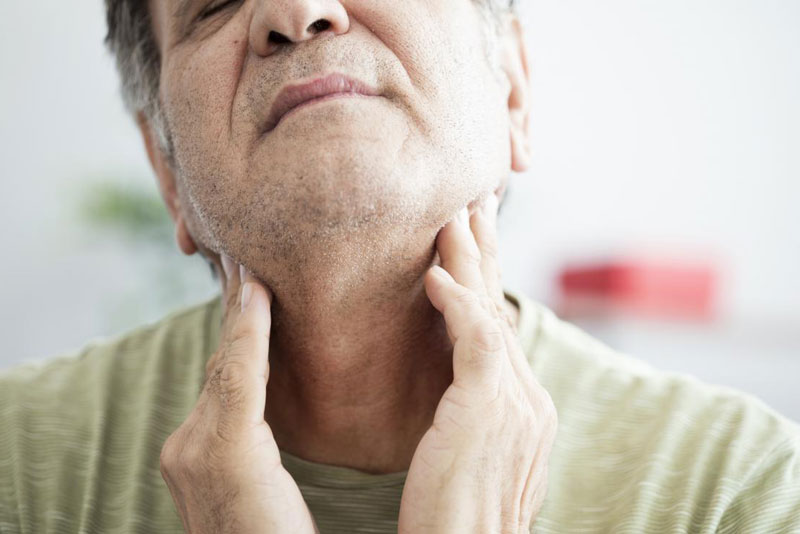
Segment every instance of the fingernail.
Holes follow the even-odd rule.
[[[245,283],[242,289],[241,307],[241,311],[244,312],[251,300],[253,289],[253,282]]]
[[[469,214],[468,209],[466,206],[459,212],[458,217],[458,219],[460,223],[466,227],[469,227]]]
[[[230,279],[232,273],[234,268],[234,264],[230,258],[226,254],[221,254],[221,261],[223,269],[227,278]]]
[[[246,275],[246,270],[243,265],[239,265],[239,271],[240,279],[243,283],[244,282]]]

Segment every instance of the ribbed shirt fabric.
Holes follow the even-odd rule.
[[[506,291],[507,298],[519,307],[519,337],[537,377],[552,396],[559,415],[559,429],[549,466],[548,498],[530,531],[538,533],[800,533],[800,428],[753,397],[728,388],[707,385],[687,376],[662,372],[609,347],[520,293]],[[205,363],[217,346],[221,316],[221,299],[215,298],[113,339],[92,341],[78,352],[39,363],[15,367],[0,374],[0,533],[181,533],[183,527],[158,467],[161,445],[192,411],[205,377]],[[314,463],[282,452],[283,464],[297,482],[323,534],[396,533],[398,510],[406,472],[375,475],[348,468]]]

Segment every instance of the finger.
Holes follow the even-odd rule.
[[[502,307],[505,299],[500,278],[498,259],[497,231],[496,224],[498,201],[494,193],[490,193],[470,220],[472,232],[480,253],[480,269],[487,293],[495,301],[497,305]]]
[[[241,311],[232,327],[228,341],[220,352],[206,387],[207,394],[218,408],[218,427],[223,434],[232,435],[241,428],[263,423],[266,398],[266,388],[269,370],[268,356],[271,321],[270,305],[271,301],[271,293],[247,272],[238,299],[241,303]]]
[[[232,325],[236,320],[239,314],[240,307],[240,271],[238,266],[225,254],[221,252],[220,259],[222,269],[220,278],[223,292],[222,297],[223,310],[222,311],[222,321],[220,333],[220,340],[223,342],[228,338]],[[206,363],[206,379],[208,379],[209,374],[215,363],[218,357],[219,352],[216,352]]]
[[[240,283],[239,268],[230,257],[223,253],[220,256],[225,276],[223,291],[228,295],[236,295],[238,292]]]
[[[433,305],[443,314],[454,349],[453,360],[454,385],[470,389],[483,390],[488,394],[490,399],[496,398],[508,361],[504,337],[498,320],[491,316],[484,308],[475,292],[459,284],[441,267],[436,266],[427,273],[425,280],[426,291]]]
[[[225,275],[225,282],[223,286],[223,299],[224,305],[223,318],[223,322],[230,324],[238,317],[238,310],[240,306],[241,285],[240,274],[240,267],[236,264],[226,254],[221,254],[221,261]]]
[[[486,288],[480,268],[481,258],[480,251],[470,228],[468,208],[464,207],[460,213],[439,232],[436,241],[436,245],[441,261],[441,265],[454,279],[457,283],[474,291],[480,296],[486,295]]]

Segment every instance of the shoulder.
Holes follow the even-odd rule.
[[[800,517],[800,427],[753,396],[731,388],[707,384],[690,376],[662,371],[614,349],[569,322],[559,319],[549,308],[522,295],[515,295],[521,302],[520,338],[537,377],[553,398],[559,417],[559,428],[551,466],[553,480],[549,512],[562,521],[577,521],[614,530],[649,531],[667,526],[698,532],[714,532],[729,522],[737,532],[741,525],[779,525],[782,517]],[[569,509],[558,505],[560,499],[574,503]],[[791,525],[800,530],[800,522]]]
[[[718,529],[719,533],[753,532],[794,533],[800,532],[800,437],[794,435],[784,439],[770,449],[764,450],[749,467],[745,475],[738,482],[736,491],[721,517]]]
[[[157,482],[159,443],[181,420],[194,401],[203,378],[208,349],[218,327],[219,308],[215,299],[172,313],[155,323],[146,325],[112,338],[92,340],[79,350],[39,362],[25,364],[0,372],[0,479],[5,481],[0,490],[0,531],[36,531],[47,517],[59,518],[71,525],[85,509],[88,500],[111,499],[123,511],[132,504],[121,500],[142,481],[140,477],[146,470],[150,481]]]
[[[171,375],[184,361],[169,356],[193,354],[205,351],[215,333],[214,322],[219,320],[219,306],[216,298],[173,312],[154,323],[141,326],[117,336],[90,340],[79,350],[59,355],[45,360],[27,363],[0,371],[0,415],[12,411],[62,410],[68,407],[53,399],[68,400],[72,403],[90,399],[110,402],[116,397],[124,395],[130,386],[144,386],[148,376],[166,373]],[[108,391],[108,395],[96,395],[98,391],[109,387],[120,388]],[[153,366],[161,366],[157,371]]]

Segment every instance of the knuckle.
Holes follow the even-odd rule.
[[[206,379],[207,379],[212,371],[215,367],[219,359],[220,352],[218,349],[207,362],[205,367]]]
[[[480,239],[479,244],[481,256],[486,257],[496,258],[498,254],[498,248],[497,244],[495,240],[484,237]]]
[[[478,298],[482,307],[494,318],[499,318],[500,314],[498,310],[498,307],[495,302],[489,295],[483,295]]]
[[[466,264],[473,266],[479,266],[482,259],[482,255],[480,250],[477,245],[473,244],[467,248],[462,254],[462,261]]]
[[[538,412],[541,423],[545,428],[552,432],[554,432],[558,424],[558,416],[557,411],[550,395],[544,388],[540,388],[537,396],[539,400],[539,408]]]
[[[183,425],[166,439],[160,453],[159,460],[159,469],[164,480],[179,487],[186,487],[206,481],[225,471],[229,457],[229,448],[218,437],[212,428],[205,427],[199,432],[191,432]]]
[[[167,438],[167,439],[162,447],[160,454],[159,461],[162,474],[171,471],[175,468],[177,455],[174,446],[174,434]]]
[[[254,337],[257,332],[256,328],[252,321],[240,318],[233,327],[229,340],[229,346],[236,346],[244,344],[248,340]]]
[[[188,453],[187,448],[187,440],[182,428],[180,428],[169,436],[164,443],[160,452],[159,461],[159,465],[162,476],[167,477],[179,476],[185,471],[187,466],[192,464],[191,460],[187,458]]]
[[[502,331],[495,321],[482,319],[473,324],[471,339],[471,349],[476,355],[493,354],[502,350],[504,346],[505,342],[504,336]]]
[[[246,366],[242,363],[236,360],[228,360],[218,366],[219,383],[224,387],[237,388],[246,382],[248,374]]]
[[[221,391],[238,389],[247,381],[247,367],[241,362],[233,358],[228,358],[223,361],[219,362],[216,367],[212,370],[209,382],[217,393]]]
[[[464,288],[456,295],[455,294],[455,299],[458,303],[469,306],[480,305],[480,300],[476,293],[470,289]]]
[[[246,385],[249,379],[248,370],[246,366],[240,361],[228,359],[218,364],[212,371],[207,381],[207,388],[222,404],[225,407],[235,406],[241,396],[241,391]]]
[[[508,387],[510,401],[522,418],[527,421],[533,417],[534,411],[529,398],[523,386],[516,380],[512,380]]]
[[[237,303],[238,299],[238,291],[228,291],[226,298],[226,303],[225,318],[227,319],[229,315],[229,309],[234,308]]]
[[[547,390],[542,387],[540,393],[539,393],[544,413],[549,417],[547,418],[553,419],[557,417],[555,406],[551,396]]]
[[[217,444],[223,449],[229,446],[236,444],[238,437],[235,427],[224,418],[217,421],[214,425],[212,441]],[[212,452],[217,450],[215,447],[206,452],[208,457],[213,457]],[[234,404],[238,401],[227,400],[228,405]]]

